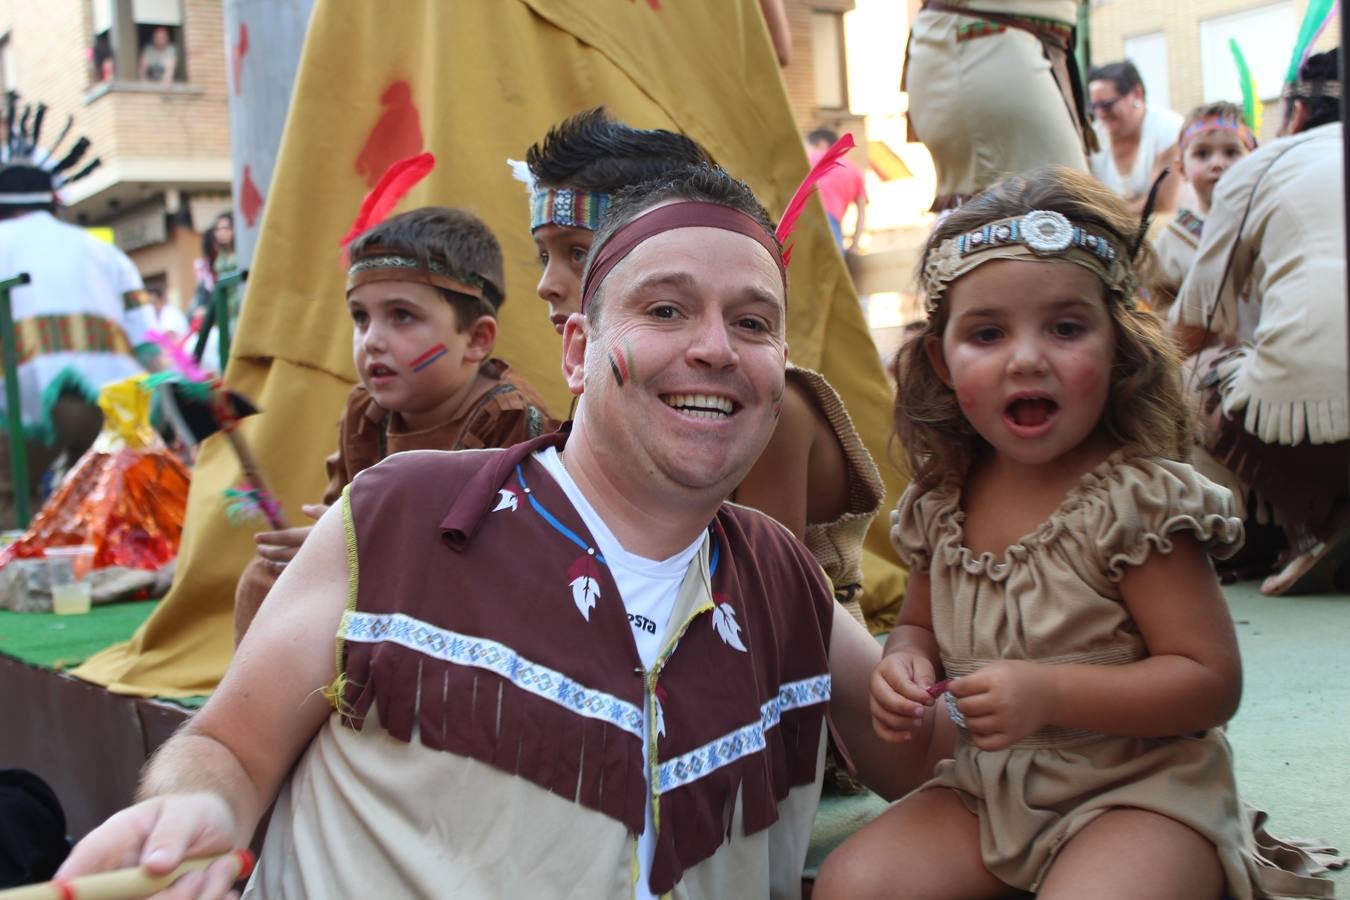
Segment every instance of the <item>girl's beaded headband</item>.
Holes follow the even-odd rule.
[[[1249,127],[1240,120],[1229,117],[1217,116],[1210,116],[1195,121],[1182,132],[1179,142],[1180,149],[1184,153],[1187,146],[1198,134],[1210,131],[1225,131],[1235,134],[1244,146],[1250,151],[1256,148],[1257,142]]]
[[[1129,305],[1133,304],[1135,276],[1123,253],[1108,239],[1074,224],[1058,211],[1036,210],[1023,215],[996,220],[977,229],[944,240],[927,254],[922,273],[923,286],[927,296],[927,311],[930,316],[938,310],[947,285],[984,263],[998,259],[1061,259],[1088,269],[1098,276],[1110,291],[1117,294]]]

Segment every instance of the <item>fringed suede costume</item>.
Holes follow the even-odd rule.
[[[368,890],[407,896],[631,898],[646,804],[654,804],[656,850],[649,887],[655,894],[684,897],[797,896],[818,793],[830,681],[827,653],[834,599],[817,563],[785,530],[761,513],[727,504],[719,510],[685,578],[656,665],[643,670],[618,590],[580,517],[532,453],[567,441],[565,430],[506,450],[404,453],[359,474],[344,496],[350,560],[349,608],[338,633],[339,678],[333,689],[336,712],[315,738],[280,796],[249,896],[361,896]],[[650,759],[642,754],[644,721],[653,747]]]

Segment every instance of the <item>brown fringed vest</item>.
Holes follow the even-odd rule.
[[[657,895],[671,890],[687,869],[712,856],[726,839],[738,795],[747,836],[773,825],[790,787],[814,782],[830,680],[827,655],[832,609],[831,589],[813,558],[780,526],[758,512],[725,504],[709,527],[711,592],[672,632],[651,673],[641,665],[621,598],[580,517],[531,453],[567,440],[564,431],[501,451],[401,453],[362,473],[349,489],[356,596],[340,630],[343,722],[359,730],[373,703],[389,736],[486,763],[622,822],[634,835],[642,830],[649,795],[656,804],[657,839],[649,886]],[[653,759],[642,759],[643,706],[652,709]]]

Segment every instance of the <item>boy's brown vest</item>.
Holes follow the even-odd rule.
[[[834,601],[817,564],[786,530],[756,511],[724,504],[711,525],[712,604],[701,606],[650,673],[643,669],[617,589],[586,528],[560,488],[530,454],[567,440],[563,431],[506,450],[405,452],[357,476],[350,489],[355,607],[343,618],[341,651],[345,722],[357,729],[373,702],[389,735],[490,764],[621,821],[635,834],[643,829],[648,772],[656,798],[657,843],[650,888],[660,894],[672,888],[685,869],[711,856],[725,839],[733,805],[740,792],[747,834],[775,823],[778,803],[793,786],[813,782],[829,685],[827,648]],[[649,765],[642,757],[641,709],[650,704],[655,753]]]

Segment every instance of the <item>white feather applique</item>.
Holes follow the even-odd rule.
[[[588,623],[591,610],[596,606],[600,593],[597,577],[599,573],[597,565],[592,557],[586,556],[577,559],[567,570],[567,576],[575,605]]]
[[[518,507],[518,496],[515,492],[508,488],[501,488],[499,492],[498,502],[490,512],[506,510],[515,511]]]
[[[723,602],[715,606],[712,613],[712,622],[718,634],[725,643],[738,651],[747,652],[747,648],[743,643],[740,636],[740,626],[736,620],[734,608],[728,603]]]
[[[511,169],[514,178],[519,181],[525,184],[527,193],[533,196],[536,186],[536,180],[527,163],[523,161],[508,159],[506,162]]]

